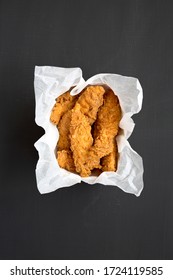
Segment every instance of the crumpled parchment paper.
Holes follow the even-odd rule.
[[[99,183],[105,185],[111,185],[116,186],[126,192],[139,196],[143,188],[143,164],[142,159],[131,147],[127,139],[129,138],[134,128],[134,123],[131,117],[132,115],[137,113],[141,110],[143,95],[141,86],[138,79],[115,74],[98,74],[85,81],[82,76],[82,70],[79,68],[67,68],[44,66],[36,66],[35,71],[34,84],[36,104],[35,120],[38,126],[44,127],[45,133],[34,145],[39,154],[39,159],[36,168],[36,177],[38,189],[42,194],[52,192],[59,188],[64,187],[71,186],[82,181],[91,184]],[[118,168],[116,172],[103,172],[98,176],[91,176],[84,178],[59,167],[54,151],[58,140],[59,134],[56,126],[50,122],[50,116],[52,108],[55,104],[55,100],[58,96],[67,91],[71,87],[75,86],[71,92],[72,96],[82,91],[88,84],[106,84],[115,92],[118,97],[122,111],[122,118],[120,122],[121,133],[117,137],[118,151],[119,153]]]

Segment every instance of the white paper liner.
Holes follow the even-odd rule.
[[[128,193],[131,193],[139,196],[143,188],[143,164],[142,159],[131,147],[127,140],[131,134],[135,125],[131,117],[132,115],[137,113],[141,110],[143,95],[141,86],[138,79],[115,74],[98,74],[85,81],[82,76],[82,70],[79,68],[67,68],[44,66],[36,66],[34,82],[36,105],[35,120],[38,125],[44,128],[45,134],[34,144],[39,154],[39,159],[36,168],[36,172],[37,186],[40,193],[48,193],[54,191],[59,188],[64,187],[71,186],[82,181],[91,184],[99,183],[99,184],[116,186]],[[55,103],[55,99],[70,88],[74,87],[70,94],[76,95],[89,84],[107,84],[115,93],[118,97],[122,111],[122,118],[120,122],[121,133],[117,137],[118,152],[119,152],[118,168],[116,172],[103,172],[98,176],[90,176],[84,178],[59,167],[54,151],[59,137],[57,127],[50,122],[50,117],[51,111]]]

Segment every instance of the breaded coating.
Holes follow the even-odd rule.
[[[113,151],[113,140],[116,135],[117,135],[119,128],[119,124],[121,117],[121,109],[119,103],[118,98],[113,92],[110,88],[105,94],[104,96],[104,100],[103,104],[100,108],[97,115],[97,119],[94,125],[94,130],[93,135],[94,139],[94,143],[93,147],[91,147],[88,158],[88,165],[90,169],[97,168],[98,164],[99,163],[101,158],[107,155]]]
[[[69,111],[68,111],[64,114],[59,122],[58,127],[59,135],[59,139],[57,144],[57,148],[59,151],[62,150],[70,150],[71,142],[70,144],[70,139],[69,135],[70,133],[69,128],[70,130],[71,114],[72,114],[71,110]]]
[[[57,98],[57,101],[52,111],[50,120],[55,124],[57,125],[59,133],[59,139],[57,145],[57,151],[58,149],[57,155],[57,159],[60,166],[61,167],[73,172],[75,172],[75,168],[71,150],[70,149],[70,145],[69,130],[71,119],[71,110],[74,106],[77,99],[78,99],[79,95],[75,96],[70,96],[70,92],[66,92]]]
[[[111,153],[106,156],[104,156],[101,160],[102,171],[116,171],[117,169],[118,152],[117,143],[116,144],[116,139],[113,139],[113,149]]]
[[[77,102],[78,103],[80,104],[81,108],[81,113],[85,115],[87,118],[91,126],[93,124],[96,119],[98,110],[99,108],[103,103],[103,95],[105,92],[105,90],[103,86],[96,85],[94,86],[89,86],[83,90],[83,91]]]
[[[81,93],[75,96],[71,96],[69,91],[58,97],[55,106],[53,107],[50,119],[57,126],[59,133],[59,139],[57,145],[57,160],[61,168],[64,168],[71,172],[77,172],[82,177],[86,177],[90,175],[92,170],[100,169],[100,171],[116,171],[117,167],[118,153],[116,139],[115,139],[119,129],[119,124],[121,117],[121,110],[118,98],[111,89],[100,85],[89,85]]]
[[[90,170],[87,166],[87,154],[89,149],[92,145],[93,143],[93,139],[91,133],[91,126],[88,121],[84,114],[82,113],[82,109],[81,105],[77,102],[75,106],[72,110],[72,114],[70,128],[71,149],[73,153],[74,165],[75,163],[76,171],[83,177],[85,177],[90,175]]]
[[[63,150],[62,151],[58,151],[57,154],[57,160],[60,167],[63,168],[67,169],[68,171],[75,172],[76,170],[74,163],[74,162],[73,158],[72,153],[71,151]]]
[[[52,110],[50,118],[51,122],[55,124],[56,125],[58,125],[59,122],[64,113],[73,108],[75,104],[75,103],[79,96],[77,95],[73,96],[71,96],[69,90],[58,97],[54,106]]]

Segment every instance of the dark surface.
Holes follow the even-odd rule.
[[[1,26],[0,57],[1,125],[1,180],[0,203],[0,259],[173,259],[173,214],[172,151],[173,131],[172,127],[173,95],[172,63],[173,33],[172,1],[95,1],[91,4],[87,1],[8,1],[1,1],[0,14]],[[130,139],[131,146],[143,157],[145,170],[144,176],[145,188],[139,198],[123,192],[115,187],[108,186],[80,184],[45,195],[40,195],[37,189],[35,175],[35,168],[38,157],[37,151],[33,147],[34,142],[43,134],[43,130],[35,125],[34,118],[35,103],[33,87],[34,65],[48,65],[66,67],[81,67],[85,79],[97,73],[108,72],[138,77],[144,90],[144,99],[142,111],[134,117],[136,127]]]

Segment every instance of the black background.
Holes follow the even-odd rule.
[[[173,11],[171,1],[147,1],[141,0],[123,1],[48,1],[44,0],[28,1],[11,1],[5,0],[1,2],[0,13],[0,52],[1,132],[1,177],[0,200],[0,259],[173,259],[173,217],[172,150],[171,143],[173,136],[172,122],[173,102],[172,56],[173,46]],[[34,65],[46,65],[66,67],[81,67],[85,80],[96,73],[107,72],[137,77],[141,82],[144,92],[144,99],[142,111],[133,117],[136,124],[135,130],[129,140],[132,146],[143,158],[145,171],[144,176],[145,188],[139,198],[125,193],[116,187],[98,185],[92,186],[82,183],[69,188],[64,188],[42,196],[37,189],[35,175],[35,168],[38,158],[37,152],[33,146],[34,142],[43,134],[43,130],[35,125],[35,102],[33,86]]]

